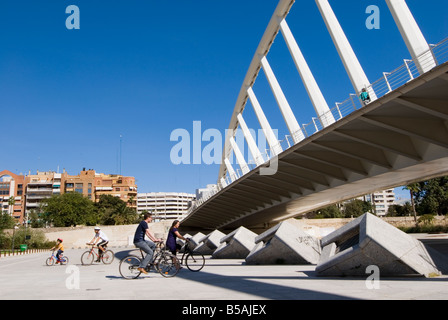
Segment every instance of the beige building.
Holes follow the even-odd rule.
[[[127,203],[129,207],[136,207],[137,186],[134,177],[127,177],[120,175],[113,175],[98,173],[91,169],[87,170],[83,169],[78,175],[70,175],[66,172],[61,173],[51,172],[38,172],[34,175],[29,174],[25,179],[25,215],[34,209],[38,209],[44,199],[49,198],[54,195],[62,194],[70,192],[76,192],[81,194],[93,201],[98,202],[101,195],[111,195],[119,198]]]

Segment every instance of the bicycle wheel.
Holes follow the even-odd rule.
[[[83,265],[90,265],[92,264],[94,259],[94,255],[92,251],[89,250],[89,251],[84,252],[81,257],[82,266]]]
[[[205,263],[205,259],[203,255],[199,253],[189,253],[186,257],[185,262],[187,267],[190,271],[197,272],[199,271],[204,267]]]
[[[140,264],[141,260],[140,258],[136,256],[131,255],[124,258],[120,261],[119,267],[119,271],[122,277],[126,279],[135,279],[139,277],[141,273],[138,269],[138,268]]]
[[[160,257],[156,257],[155,262],[155,267],[160,274],[165,277],[172,277],[176,276],[180,269],[180,264],[178,260],[174,255],[168,254],[161,254]]]
[[[55,259],[52,257],[50,257],[46,259],[46,265],[49,266],[53,266],[55,262]]]
[[[101,261],[105,264],[110,264],[112,263],[114,259],[114,255],[113,251],[109,250],[107,250],[103,253]]]
[[[67,265],[69,262],[69,258],[67,256],[63,256],[62,258],[61,256],[60,263],[62,265]]]

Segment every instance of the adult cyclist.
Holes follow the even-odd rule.
[[[136,247],[141,249],[147,254],[144,258],[140,263],[138,270],[143,273],[147,274],[148,273],[145,269],[152,260],[154,252],[156,246],[155,242],[160,242],[163,240],[157,238],[150,232],[148,224],[152,221],[152,217],[150,213],[145,213],[143,219],[138,226],[135,233],[133,242]],[[145,235],[150,239],[151,240],[145,240]]]
[[[106,234],[102,231],[101,231],[100,227],[95,227],[94,230],[95,234],[92,240],[88,243],[86,244],[91,245],[96,245],[97,243],[99,256],[96,262],[100,262],[102,256],[106,249],[106,245],[110,242]]]

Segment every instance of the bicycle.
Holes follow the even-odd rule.
[[[162,242],[159,242],[156,247],[153,257],[152,261],[146,266],[145,271],[150,272],[152,267],[156,271],[160,273],[164,277],[172,277],[176,276],[180,269],[179,262],[177,258],[166,250]],[[144,252],[140,248],[141,258],[135,255],[129,255],[120,260],[119,267],[119,271],[122,277],[126,279],[135,279],[139,277],[142,272],[138,270],[140,263],[144,258]]]
[[[97,259],[97,260],[101,260],[104,264],[110,264],[113,262],[114,258],[114,253],[113,251],[108,249],[104,251],[101,257],[100,256],[94,249],[96,245],[87,243],[87,244],[92,246],[91,249],[83,253],[81,257],[81,263],[84,265],[89,265],[93,264],[93,262],[96,255]],[[99,252],[100,248],[97,248],[97,251]],[[107,247],[108,246],[103,247],[106,249]]]
[[[46,265],[48,266],[52,266],[56,263],[58,262],[62,265],[64,265],[68,264],[69,260],[69,258],[63,255],[63,253],[60,254],[59,259],[55,256],[54,251],[53,249],[51,256],[50,257],[46,259]]]
[[[189,240],[185,243],[184,252],[181,259],[181,264],[185,263],[185,264],[190,271],[195,272],[201,271],[205,264],[205,260],[204,256],[200,253],[199,252],[195,252],[191,249],[189,244]]]

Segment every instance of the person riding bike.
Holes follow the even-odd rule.
[[[106,247],[109,242],[109,240],[106,234],[102,231],[101,231],[100,227],[95,227],[94,230],[95,234],[93,239],[88,243],[86,244],[90,245],[94,245],[97,244],[98,248],[98,254],[99,256],[96,262],[100,262],[101,258],[103,254],[106,249]]]
[[[145,213],[143,219],[138,226],[135,233],[133,242],[136,247],[139,248],[146,253],[146,255],[143,260],[141,260],[138,270],[145,274],[149,273],[146,270],[147,265],[152,261],[154,250],[156,246],[155,242],[161,242],[164,240],[156,238],[150,231],[148,224],[152,221],[152,217],[150,213]],[[151,240],[145,240],[145,235],[150,239]]]
[[[55,246],[50,249],[50,251],[57,250],[56,257],[57,259],[56,264],[59,263],[60,263],[60,256],[64,251],[64,247],[62,243],[64,239],[58,238]]]

